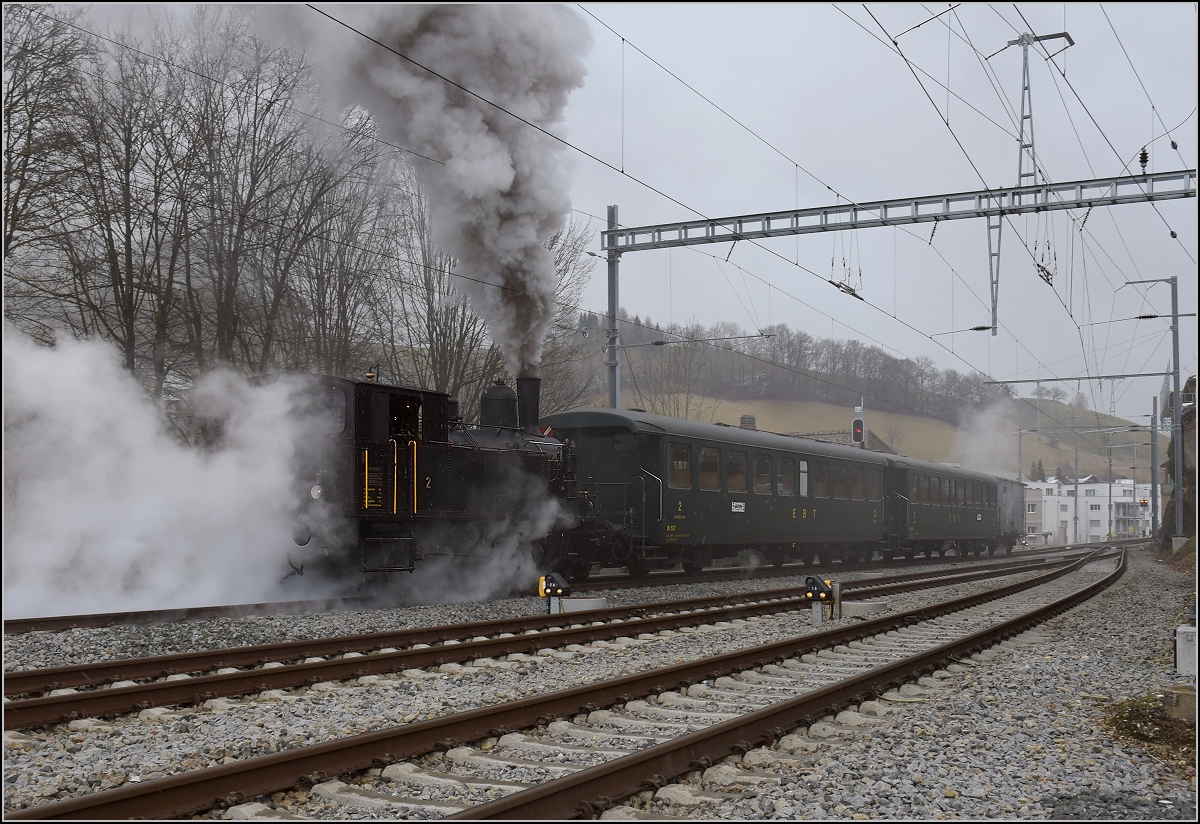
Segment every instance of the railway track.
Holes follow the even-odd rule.
[[[9,818],[96,817],[170,817],[196,813],[311,784],[315,795],[332,798],[358,796],[358,803],[426,817],[434,810],[455,812],[425,791],[398,798],[397,787],[462,785],[479,805],[457,805],[460,817],[565,818],[597,812],[636,792],[664,793],[671,779],[699,770],[707,775],[729,753],[750,754],[769,744],[779,745],[796,726],[812,727],[828,712],[886,693],[905,680],[991,644],[1075,603],[1118,575],[1072,589],[1070,597],[1041,593],[1037,610],[1028,610],[1029,588],[1062,588],[1054,581],[1084,565],[1082,560],[1034,579],[973,596],[732,653],[460,713],[137,784],[9,813]],[[556,762],[551,759],[536,782],[502,779],[491,781],[449,779],[428,767],[431,758],[448,765],[507,760],[528,773],[532,755],[557,751],[559,777],[550,777]],[[609,741],[627,739],[629,746],[599,746],[613,758],[597,765],[561,763],[566,753],[597,749],[597,734]],[[767,685],[734,714],[720,708],[700,709],[693,702],[731,703],[724,694],[755,682]],[[494,739],[489,752],[462,749],[468,742]],[[354,778],[331,778],[365,770],[374,771]],[[659,742],[667,728],[679,733]],[[661,730],[657,735],[645,734],[646,725]],[[764,751],[755,758],[776,758]],[[735,714],[724,721],[712,716]],[[1001,612],[1014,615],[999,622]]]
[[[180,704],[197,704],[274,689],[283,689],[475,660],[534,653],[542,649],[608,640],[632,634],[654,633],[708,622],[731,621],[809,608],[806,587],[797,587],[737,596],[718,596],[575,613],[522,617],[489,622],[453,625],[122,660],[4,673],[4,729],[17,729]],[[976,569],[915,572],[847,582],[842,585],[843,600],[851,601],[1026,572],[1035,567],[1064,566],[1068,559],[1049,564],[1027,560]]]

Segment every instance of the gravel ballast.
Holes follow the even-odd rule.
[[[1135,552],[1130,574],[1106,593],[1045,625],[1046,642],[977,663],[927,703],[909,704],[881,724],[855,731],[830,747],[815,768],[758,788],[752,796],[671,813],[682,817],[736,819],[861,818],[1195,818],[1194,778],[1179,777],[1137,750],[1113,742],[1099,725],[1109,703],[1189,680],[1174,676],[1168,640],[1176,617],[1195,597],[1190,580]],[[129,718],[91,728],[86,724],[5,736],[5,811],[173,773],[502,701],[681,660],[811,631],[807,615],[794,615],[673,637],[618,654],[591,652],[566,660],[531,661],[509,668],[473,667],[418,676],[386,676],[368,687],[323,685],[296,691],[286,700],[247,700],[219,710],[192,708],[149,719]],[[405,627],[467,622],[545,611],[542,600],[527,598],[495,602],[316,616],[285,616],[6,637],[5,667],[11,669]],[[781,580],[607,592],[610,605],[784,586]],[[892,609],[910,609],[923,594],[893,599]],[[953,594],[975,591],[975,585],[962,585]],[[361,817],[345,808],[342,818]]]

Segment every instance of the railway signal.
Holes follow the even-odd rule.
[[[865,432],[864,419],[855,417],[852,428],[853,442],[857,444],[863,443],[865,439]]]
[[[824,580],[816,576],[807,576],[805,584],[807,589],[805,595],[806,599],[810,599],[820,601],[832,601],[833,597],[832,580]]]
[[[539,596],[547,599],[549,614],[555,614],[562,611],[562,604],[561,599],[571,594],[569,583],[560,573],[553,572],[548,575],[539,578],[538,589]]]
[[[812,605],[812,626],[819,626],[826,618],[825,610],[826,604],[830,604],[830,613],[828,617],[833,618],[834,591],[832,587],[832,581],[815,576],[806,576],[805,584],[806,588],[805,597]]]

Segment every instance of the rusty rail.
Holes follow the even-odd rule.
[[[208,699],[239,696],[271,689],[282,689],[484,658],[535,652],[548,646],[562,646],[711,622],[803,609],[812,603],[804,600],[804,589],[792,589],[750,595],[720,596],[599,611],[539,616],[499,621],[275,645],[10,673],[4,676],[5,693],[12,696],[66,685],[91,684],[210,668],[221,668],[279,659],[268,654],[283,652],[285,659],[344,653],[357,649],[473,638],[481,634],[541,627],[541,631],[455,644],[229,673],[9,701],[5,704],[4,729],[25,729],[82,718],[128,713],[155,706],[202,703]],[[931,587],[991,575],[998,577],[1027,570],[1028,563],[993,570],[946,574],[940,579],[904,584],[901,588]],[[621,623],[567,627],[580,622],[589,618],[624,619]],[[653,617],[635,617],[651,610],[665,614]]]
[[[614,799],[621,799],[645,789],[654,789],[688,771],[704,768],[727,756],[761,746],[769,746],[790,729],[815,722],[825,712],[858,703],[923,672],[931,672],[948,660],[973,653],[1067,610],[1110,585],[1124,573],[1124,551],[1116,571],[1090,587],[1023,616],[963,638],[768,708],[537,786],[447,817],[453,819],[559,820],[591,817],[614,805]]]

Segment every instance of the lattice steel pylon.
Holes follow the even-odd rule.
[[[1036,42],[1060,38],[1066,39],[1068,47],[1075,43],[1068,33],[1062,32],[1048,35],[1038,36],[1027,33],[1012,41],[1008,41],[1008,46],[1021,45],[1023,52],[1022,90],[1019,126],[1019,153],[1017,187],[1037,185],[1037,164],[1034,137],[1028,54],[1029,47]],[[997,315],[1001,243],[1003,216],[989,216],[987,220],[988,238],[988,256],[992,306],[991,334],[996,337],[998,324]],[[1049,283],[1044,271],[1041,276]]]

